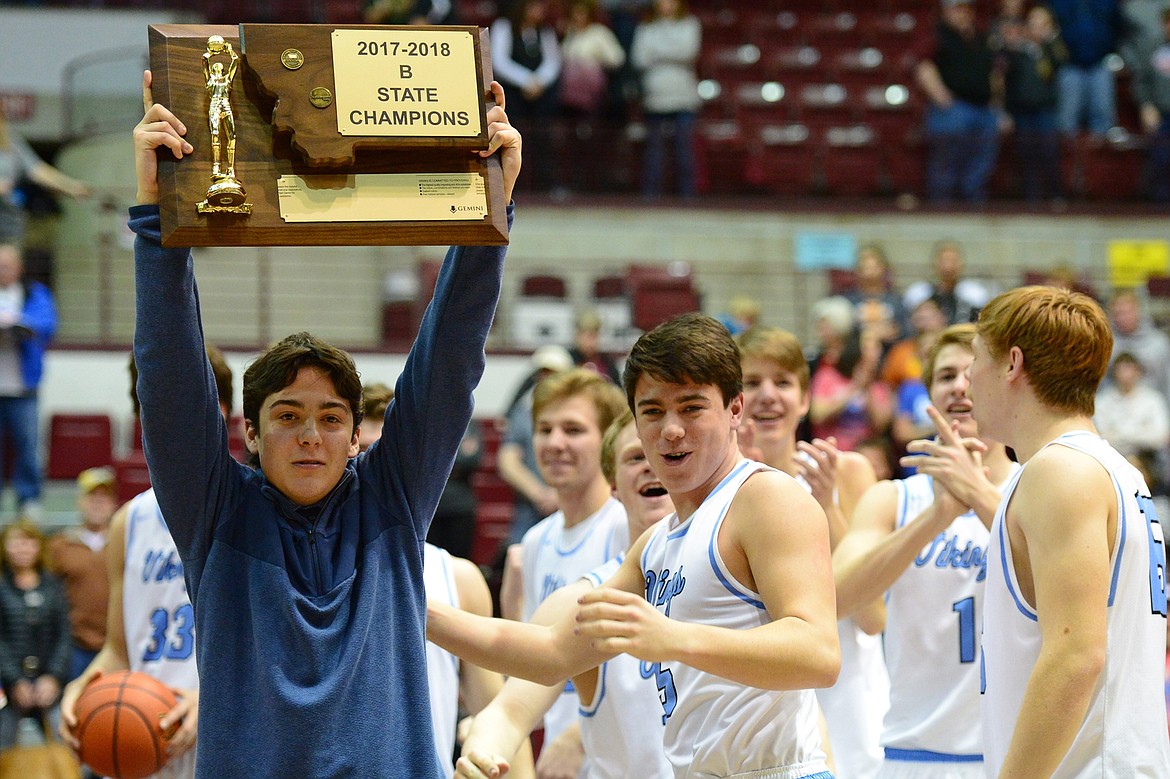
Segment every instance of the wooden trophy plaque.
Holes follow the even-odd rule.
[[[168,107],[186,126],[194,152],[177,161],[166,148],[159,151],[159,182],[163,245],[170,246],[378,245],[500,245],[508,242],[502,173],[497,155],[483,159],[475,152],[488,148],[486,113],[494,103],[487,30],[476,27],[242,24],[237,27],[222,25],[151,25],[149,32],[153,100]]]

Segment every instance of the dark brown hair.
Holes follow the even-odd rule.
[[[623,382],[628,404],[632,410],[635,406],[635,388],[643,374],[668,383],[681,384],[714,385],[720,390],[725,407],[743,391],[740,351],[726,327],[713,318],[696,312],[678,315],[641,336],[632,349],[623,373]]]
[[[259,430],[260,411],[266,398],[292,384],[302,368],[311,367],[321,370],[331,381],[337,394],[348,403],[353,417],[352,432],[356,432],[362,418],[362,387],[359,374],[352,358],[348,353],[306,332],[301,332],[288,336],[269,348],[244,370],[243,413],[246,420]]]

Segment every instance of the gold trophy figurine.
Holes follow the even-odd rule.
[[[246,193],[241,183],[235,176],[236,127],[230,100],[232,83],[237,70],[239,58],[232,46],[219,35],[208,37],[206,50],[202,56],[202,66],[210,99],[208,118],[211,138],[212,164],[211,184],[207,192],[207,199],[197,204],[198,213],[225,213],[250,214],[253,208],[246,200]],[[228,58],[226,72],[222,59]],[[226,146],[226,160],[223,153]]]

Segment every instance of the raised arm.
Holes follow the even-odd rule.
[[[136,315],[134,345],[145,450],[158,500],[194,586],[210,541],[209,509],[222,494],[223,480],[230,471],[227,434],[219,405],[215,380],[207,361],[191,255],[188,249],[164,249],[161,245],[157,156],[162,148],[180,159],[194,150],[183,138],[187,127],[165,107],[152,102],[150,71],[145,72],[143,84],[144,117],[133,132],[138,204],[131,209],[130,227],[137,235],[135,246]]]
[[[977,439],[963,439],[936,408],[929,406],[927,412],[937,431],[936,438],[912,441],[907,446],[908,455],[899,460],[901,465],[915,468],[943,485],[959,504],[974,511],[986,527],[990,529],[1002,497],[999,487],[989,480],[982,456],[988,449],[987,445]]]
[[[1118,519],[1113,484],[1099,464],[1082,454],[1060,446],[1048,448],[1032,459],[1014,494],[1006,522],[1023,599],[1035,605],[1041,636],[1041,648],[1024,693],[1012,740],[1000,774],[1003,778],[1048,777],[1056,770],[1081,726],[1106,659],[1107,611],[1111,578],[1110,560],[1112,537],[1108,531],[1110,518]]]
[[[917,516],[897,528],[898,486],[896,482],[884,481],[876,484],[866,492],[855,511],[851,528],[834,552],[833,563],[839,616],[848,616],[867,606],[875,598],[881,597],[897,580],[926,545],[963,513],[964,509],[942,489],[936,487],[934,503]]]
[[[484,347],[499,298],[506,246],[451,247],[444,261],[431,299],[396,387],[395,400],[387,408],[381,440],[367,451],[364,467],[382,476],[371,483],[392,484],[404,490],[419,537],[424,536],[472,414],[472,393],[482,376],[485,364]],[[484,157],[499,153],[506,198],[510,198],[521,161],[521,138],[507,120],[503,89],[496,81],[491,84],[496,103],[487,113],[489,148],[478,153]]]

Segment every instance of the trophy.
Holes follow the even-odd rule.
[[[245,190],[235,175],[236,126],[230,100],[232,83],[236,73],[239,59],[232,46],[219,35],[211,35],[207,41],[207,48],[203,56],[203,70],[209,97],[208,117],[211,142],[212,170],[211,177],[212,182],[207,191],[207,198],[196,205],[198,213],[232,213],[251,214],[252,206],[247,203]],[[213,57],[220,58],[228,57],[226,72],[222,60],[212,61]],[[221,160],[226,145],[226,159]]]
[[[488,148],[486,114],[494,102],[487,31],[479,27],[242,24],[237,27],[218,25],[152,25],[149,29],[153,95],[186,124],[194,151],[178,161],[165,149],[159,150],[159,179],[163,245],[168,246],[398,245],[506,244],[508,240],[502,173],[497,155],[482,159],[477,152]]]

